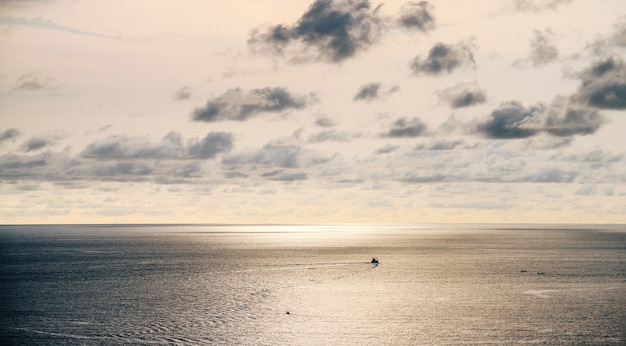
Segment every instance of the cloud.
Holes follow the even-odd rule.
[[[295,24],[289,25],[281,24],[262,29],[256,27],[252,32],[248,42],[253,48],[259,48],[267,50],[274,54],[283,55],[288,48],[293,48],[289,53],[292,61],[323,61],[333,63],[341,62],[352,57],[367,49],[376,42],[384,29],[384,21],[378,12],[380,5],[372,9],[369,0],[345,0],[341,1],[327,0],[316,0]]]
[[[173,98],[176,100],[180,101],[189,99],[190,98],[192,94],[192,90],[191,87],[187,86],[184,86],[175,93]]]
[[[232,171],[234,172],[228,172],[224,173],[224,176],[229,179],[247,178],[248,176],[249,175],[236,171]]]
[[[335,142],[349,142],[351,139],[359,136],[358,134],[354,134],[347,132],[343,132],[331,130],[323,131],[313,134],[309,136],[309,142],[313,143],[317,143],[330,141]]]
[[[303,108],[311,101],[311,97],[292,95],[287,89],[278,87],[272,88],[267,87],[262,89],[255,89],[248,91],[243,91],[238,88],[230,90],[216,98],[208,100],[206,106],[194,110],[193,115],[193,120],[198,121],[211,122],[227,120],[242,121],[263,113],[278,113]]]
[[[8,170],[12,170],[24,168],[30,168],[44,166],[48,164],[45,156],[29,156],[27,157],[23,156],[9,155],[5,155],[0,158],[0,172],[6,173],[4,171]],[[2,174],[3,178],[8,176],[6,174]]]
[[[152,143],[145,139],[137,137],[119,136],[111,136],[102,141],[91,143],[83,150],[80,156],[84,158],[103,159],[175,159],[184,157],[184,149],[180,141],[180,136],[176,133],[170,133],[159,143]]]
[[[285,181],[290,182],[302,180],[307,180],[309,176],[305,173],[285,173],[287,174],[282,174],[272,177],[271,180]]]
[[[452,150],[460,147],[465,148],[470,147],[466,145],[465,141],[461,140],[451,140],[441,139],[443,140],[438,140],[428,144],[420,144],[415,146],[414,150],[418,151],[425,150],[435,151],[442,150]]]
[[[530,42],[531,50],[529,57],[525,59],[519,59],[513,62],[512,66],[519,67],[524,67],[529,61],[534,67],[538,67],[546,65],[557,60],[559,55],[556,43],[556,36],[549,27],[543,31],[535,30],[534,35]]]
[[[583,108],[577,109],[567,107],[565,110],[550,108],[547,113],[544,124],[545,131],[554,136],[565,137],[576,135],[584,135],[593,134],[604,122],[604,118],[596,111]]]
[[[43,29],[85,36],[97,37],[106,39],[145,42],[145,40],[132,38],[121,36],[116,36],[97,33],[83,30],[62,25],[49,20],[46,20],[40,17],[34,18],[29,18],[19,17],[19,18],[7,16],[0,16],[0,25],[13,25],[28,26]],[[15,3],[15,1],[9,1],[9,3]],[[1,1],[0,5],[2,5]]]
[[[542,11],[548,9],[555,10],[558,6],[570,3],[574,0],[515,0],[515,10],[526,12],[527,11],[537,12]]]
[[[586,107],[598,109],[608,109],[621,110],[626,109],[626,64],[619,58],[610,57],[597,62],[579,74],[582,82],[577,91],[571,98],[572,101]]]
[[[359,91],[357,93],[353,98],[353,101],[371,101],[382,97],[394,93],[400,89],[397,85],[389,88],[388,90],[381,94],[381,87],[382,87],[381,83],[369,83],[360,87]]]
[[[503,103],[491,113],[489,119],[477,125],[478,132],[489,138],[500,139],[515,139],[532,137],[540,133],[546,133],[554,136],[563,137],[592,134],[604,123],[604,119],[596,111],[584,108],[575,108],[568,104],[564,97],[557,97],[550,106],[546,106],[540,103],[527,108],[517,101],[511,101]]]
[[[76,163],[65,153],[56,153],[49,151],[45,151],[30,155],[4,155],[0,156],[0,179],[33,180],[56,181],[67,180],[67,171]]]
[[[375,153],[375,154],[379,155],[383,154],[387,154],[391,153],[395,151],[400,147],[395,145],[390,145],[388,144],[383,147],[376,150]]]
[[[410,63],[410,67],[415,75],[439,75],[445,73],[450,73],[459,68],[468,66],[475,67],[473,52],[474,47],[470,44],[466,42],[460,42],[454,45],[450,45],[439,43],[431,48],[426,59],[422,59],[420,56],[416,56]]]
[[[436,21],[433,12],[433,5],[426,1],[421,1],[419,2],[410,2],[403,5],[398,20],[399,25],[404,28],[425,32],[432,31],[435,27]]]
[[[500,107],[492,112],[489,119],[477,126],[479,132],[489,138],[502,139],[526,138],[535,135],[538,131],[521,127],[520,124],[524,119],[539,111],[538,107],[533,107],[529,109],[525,108],[519,101],[510,101],[500,105]]]
[[[285,168],[304,168],[326,163],[335,158],[317,154],[312,151],[297,145],[266,144],[259,150],[248,153],[241,154],[225,157],[222,162],[228,165],[238,165],[247,164]]]
[[[95,176],[100,177],[139,176],[146,176],[152,173],[152,169],[143,163],[127,162],[118,162],[116,163],[108,164],[97,166],[91,169],[90,173]]]
[[[215,157],[220,154],[228,152],[232,149],[234,139],[232,134],[223,132],[210,132],[206,137],[199,141],[192,140],[189,145],[188,150],[189,155],[191,158],[210,159]]]
[[[435,173],[427,175],[417,175],[412,173],[401,179],[399,180],[405,183],[416,184],[432,183],[439,182],[446,180],[446,176],[439,174]]]
[[[625,47],[626,47],[626,16],[622,16],[621,18],[620,16],[618,23],[614,24],[615,31],[611,37],[611,42],[618,46]]]
[[[407,137],[417,137],[425,134],[427,129],[427,125],[418,118],[415,117],[410,119],[402,118],[397,119],[393,124],[391,129],[382,136],[387,137],[392,137],[396,138]]]
[[[379,90],[382,84],[378,83],[368,83],[370,84],[363,85],[356,94],[353,99],[355,101],[362,100],[366,101],[370,101],[379,97]]]
[[[9,128],[0,133],[0,144],[1,144],[6,141],[13,140],[19,136],[20,135],[20,131],[18,129],[14,128]]]
[[[561,160],[575,162],[583,162],[597,164],[610,164],[624,160],[624,154],[615,154],[605,149],[597,148],[587,152],[581,152],[573,153],[561,156],[557,156],[551,157],[551,160]]]
[[[20,6],[31,3],[51,2],[56,0],[0,0],[0,6]]]
[[[258,175],[269,180],[282,181],[291,182],[301,180],[308,180],[308,174],[300,172],[286,172],[282,169],[278,169],[280,170],[275,170]]]
[[[486,102],[486,95],[484,91],[478,87],[477,83],[458,83],[456,86],[442,90],[437,93],[442,101],[446,102],[453,108],[461,108],[468,107],[484,103]]]
[[[542,136],[538,136],[525,142],[522,148],[524,150],[529,150],[533,149],[540,150],[549,150],[561,148],[569,146],[573,141],[573,137],[564,137]]]
[[[56,141],[55,139],[51,138],[37,137],[33,137],[21,145],[23,151],[26,152],[36,151],[45,148],[45,147],[55,143]]]
[[[336,126],[336,122],[332,119],[325,117],[324,117],[316,120],[315,125],[325,128]]]
[[[231,164],[252,163],[287,168],[301,167],[303,165],[302,160],[302,155],[303,147],[292,145],[273,145],[267,144],[259,151],[246,155],[240,155],[227,158],[223,160],[224,163]]]
[[[210,132],[204,138],[200,139],[195,138],[188,140],[187,144],[184,144],[180,135],[175,132],[171,132],[158,143],[154,143],[142,138],[122,136],[116,136],[110,137],[103,141],[89,144],[80,155],[84,158],[103,159],[154,159],[158,160],[195,159],[211,159],[220,154],[229,152],[232,148],[234,139],[232,134],[224,132]]]
[[[579,174],[574,171],[568,170],[564,170],[560,168],[547,168],[530,174],[524,175],[514,180],[514,182],[522,182],[545,183],[566,183],[573,182]]]
[[[13,90],[28,91],[51,90],[57,88],[53,83],[52,79],[48,77],[32,73],[31,73],[20,76],[16,81]]]
[[[547,64],[554,61],[558,58],[558,49],[556,45],[556,37],[552,30],[548,28],[543,31],[535,30],[534,36],[531,42],[531,52],[530,59],[535,67]]]
[[[264,177],[268,177],[268,178],[272,177],[276,177],[277,176],[283,172],[285,171],[283,170],[273,170],[273,171],[260,174],[260,176]]]

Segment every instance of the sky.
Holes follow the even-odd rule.
[[[291,0],[176,0],[0,0],[0,224],[68,223],[626,223],[626,3],[622,0],[449,0],[445,1]]]

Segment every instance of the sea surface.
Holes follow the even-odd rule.
[[[249,226],[227,225],[96,225],[0,226],[0,344],[5,345],[111,345],[134,344],[157,345],[503,345],[515,344],[590,345],[626,345],[626,225],[509,225],[400,225],[300,226],[278,225]],[[379,260],[378,266],[371,263],[372,256]]]

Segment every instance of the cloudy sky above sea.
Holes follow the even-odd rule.
[[[178,0],[0,0],[0,223],[180,223],[330,223],[517,222],[626,223],[626,3],[622,0],[399,1],[335,0]]]

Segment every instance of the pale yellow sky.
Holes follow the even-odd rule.
[[[622,138],[626,125],[626,99],[620,103],[626,83],[626,4],[621,0],[587,1],[432,1],[423,7],[407,6],[405,1],[367,2],[368,9],[353,9],[344,1],[179,1],[137,1],[35,0],[31,1],[0,1],[0,202],[0,223],[149,223],[153,222],[250,223],[339,223],[504,222],[626,223],[626,160]],[[279,26],[289,35],[283,43],[267,41],[266,30]],[[424,30],[399,26],[403,14],[431,26]],[[333,43],[353,45],[354,53],[340,56]],[[603,76],[593,76],[588,72],[600,65],[611,67]],[[602,102],[593,104],[584,94],[602,91]],[[465,106],[455,107],[450,100],[464,96]],[[258,44],[249,43],[256,28]],[[520,125],[534,123],[532,132]],[[315,5],[325,10],[314,16]],[[280,46],[285,54],[271,54]]]

